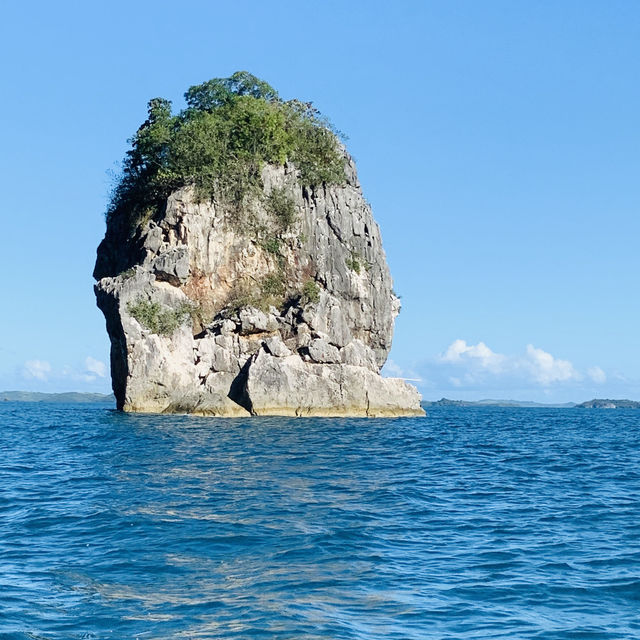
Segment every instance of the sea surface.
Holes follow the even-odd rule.
[[[0,639],[175,639],[227,638],[330,639],[640,638],[640,411],[512,408],[432,408],[425,419],[226,419],[120,414],[103,405],[5,404],[0,405]]]

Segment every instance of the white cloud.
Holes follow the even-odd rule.
[[[50,363],[46,361],[38,360],[31,360],[25,362],[23,370],[24,377],[46,381],[48,378],[52,370]]]
[[[94,374],[99,377],[102,378],[106,377],[107,373],[107,368],[105,363],[90,356],[88,356],[85,361],[85,365],[86,369],[90,374]]]
[[[402,378],[402,379],[414,382],[423,382],[419,375],[412,371],[404,369],[391,359],[388,359],[383,367],[382,374],[385,377],[389,377]]]
[[[441,357],[442,362],[449,363],[461,363],[468,362],[473,363],[482,368],[497,373],[503,370],[506,363],[507,359],[504,355],[493,352],[484,342],[480,342],[476,345],[468,345],[465,340],[457,339],[449,346],[447,350]]]
[[[551,354],[530,344],[526,347],[526,358],[523,365],[529,370],[531,375],[535,381],[545,386],[549,385],[555,382],[562,382],[572,380],[579,380],[583,378],[575,369],[570,361],[554,358]]]
[[[514,355],[501,354],[494,351],[483,342],[468,344],[465,340],[456,339],[436,361],[449,384],[459,388],[470,387],[486,387],[488,383],[498,384],[502,387],[516,387],[525,388],[533,384],[544,389],[553,385],[580,381],[585,379],[584,373],[577,370],[569,360],[557,358],[542,349],[529,344],[523,353]],[[593,382],[601,383],[606,380],[606,374],[598,367],[591,367],[585,374]]]
[[[607,379],[605,372],[601,368],[597,366],[593,366],[588,369],[587,373],[591,380],[596,383],[601,384],[605,383]]]
[[[37,381],[41,383],[47,383],[47,388],[52,388],[51,385],[67,388],[81,386],[88,384],[103,384],[109,373],[107,365],[98,359],[88,356],[83,363],[76,366],[66,365],[59,367],[52,366],[50,362],[37,359],[26,361],[22,368],[22,374],[25,379]]]

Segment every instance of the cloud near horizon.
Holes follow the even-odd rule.
[[[597,384],[604,384],[608,378],[600,367],[594,366],[581,373],[570,361],[558,358],[540,348],[528,343],[523,354],[511,355],[501,354],[493,351],[482,341],[474,345],[457,338],[435,361],[447,376],[449,383],[458,388],[474,386],[491,381],[496,382],[501,379],[508,379],[522,383],[548,388],[553,385],[588,380]]]
[[[393,359],[388,359],[385,364],[381,372],[383,377],[389,377],[400,378],[413,383],[419,383],[423,382],[421,376],[412,369],[406,369],[397,364]]]
[[[84,383],[91,383],[105,379],[108,375],[108,367],[104,362],[87,355],[83,364],[79,366],[74,367],[67,365],[59,369],[53,367],[49,361],[37,359],[29,360],[25,362],[22,368],[22,375],[26,380],[43,382],[44,383],[63,383],[68,381]]]
[[[89,375],[94,375],[100,378],[106,377],[107,373],[107,368],[105,363],[90,356],[88,356],[85,361],[85,368]]]
[[[40,360],[29,360],[24,363],[23,372],[24,377],[43,381],[47,381],[52,371],[51,365],[48,361]]]

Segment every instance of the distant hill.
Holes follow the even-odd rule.
[[[80,392],[48,393],[39,392],[17,391],[0,392],[0,402],[4,401],[17,402],[44,402],[67,403],[116,403],[113,394],[88,393]]]
[[[440,406],[475,407],[491,406],[502,407],[530,407],[553,408],[572,408],[577,405],[573,403],[547,404],[528,401],[486,399],[477,401],[454,400],[443,398],[439,400],[431,402],[423,402],[423,406],[427,407]]]
[[[576,405],[579,408],[611,409],[620,408],[640,409],[640,402],[626,399],[595,399]]]

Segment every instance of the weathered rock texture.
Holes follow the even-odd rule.
[[[262,173],[264,193],[239,209],[216,201],[198,202],[193,189],[188,186],[171,194],[164,209],[132,231],[125,222],[112,221],[100,246],[95,270],[97,303],[104,314],[111,343],[111,365],[113,388],[120,410],[147,412],[183,412],[210,415],[383,416],[422,415],[417,389],[400,379],[382,378],[379,372],[390,350],[394,321],[399,309],[382,246],[379,229],[363,197],[351,159],[345,155],[347,184],[310,190],[297,184],[295,167],[266,166]],[[157,303],[155,311],[191,310],[175,330],[154,334],[132,310],[141,303]],[[285,229],[266,204],[272,189],[283,190],[296,206],[296,220]]]

